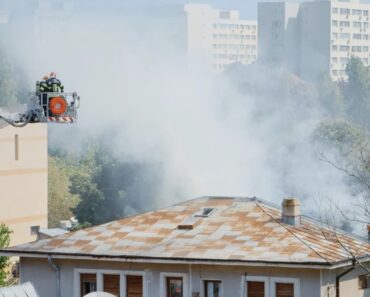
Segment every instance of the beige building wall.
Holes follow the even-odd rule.
[[[205,4],[189,4],[184,7],[187,14],[187,29],[188,51],[189,59],[191,64],[201,64],[205,62],[209,65],[211,65],[214,70],[221,71],[231,64],[237,62],[243,64],[249,64],[253,62],[257,59],[257,21],[241,19],[238,11],[225,11],[213,8],[212,6]]]
[[[11,245],[15,245],[35,240],[36,236],[31,234],[31,226],[47,227],[47,159],[48,155],[47,148],[47,128],[45,124],[30,124],[22,128],[15,128],[8,126],[0,128],[0,199],[1,203],[0,212],[0,222],[8,225],[13,232],[11,239]]]

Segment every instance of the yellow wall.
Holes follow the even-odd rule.
[[[4,223],[10,227],[13,232],[11,240],[11,245],[15,245],[35,240],[37,238],[29,232],[31,226],[47,227],[47,142],[47,126],[44,124],[30,124],[23,128],[15,128],[8,126],[4,128],[0,128],[0,223]],[[18,153],[16,151],[16,135],[18,135]],[[18,154],[18,160],[15,159]]]

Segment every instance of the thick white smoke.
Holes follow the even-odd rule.
[[[257,196],[279,203],[285,196],[292,195],[304,199],[303,206],[311,210],[315,208],[314,200],[330,197],[344,202],[351,195],[343,181],[343,177],[337,170],[318,160],[311,139],[312,133],[323,116],[319,102],[306,102],[304,98],[299,102],[275,96],[274,90],[284,81],[279,78],[279,72],[271,74],[261,71],[252,79],[258,84],[264,83],[271,93],[268,98],[243,94],[227,79],[206,69],[192,70],[188,65],[181,38],[174,37],[174,31],[183,29],[183,19],[168,26],[159,15],[137,13],[129,18],[125,16],[100,15],[95,18],[80,14],[62,26],[42,28],[40,33],[35,37],[12,39],[12,50],[22,62],[30,78],[30,85],[48,71],[56,71],[68,91],[78,91],[82,98],[79,121],[78,125],[53,127],[49,130],[51,145],[84,150],[79,146],[87,136],[113,132],[109,144],[123,160],[162,163],[164,181],[158,201],[167,204],[202,195]],[[30,46],[24,46],[24,39]]]

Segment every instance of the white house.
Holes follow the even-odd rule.
[[[369,259],[370,246],[367,240],[341,231],[335,231],[321,223],[300,214],[299,201],[295,199],[284,199],[282,210],[256,198],[204,197],[169,207],[52,238],[4,249],[0,254],[20,257],[20,272],[21,282],[32,282],[41,297],[78,297],[94,291],[103,291],[122,297],[284,297],[357,297],[369,295],[366,271],[357,264],[361,262],[366,264]]]

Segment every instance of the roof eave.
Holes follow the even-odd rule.
[[[75,254],[68,253],[42,252],[15,250],[0,250],[0,256],[13,256],[29,258],[46,258],[51,255],[54,259],[94,260],[99,260],[137,263],[170,264],[183,264],[214,265],[237,266],[271,267],[292,268],[326,269],[333,269],[348,266],[352,263],[350,260],[336,263],[322,262],[299,262],[289,261],[291,262],[283,261],[255,261],[239,260],[235,259],[231,260],[213,259],[180,258],[168,257],[155,257],[139,256],[117,255],[93,255],[73,253]]]

